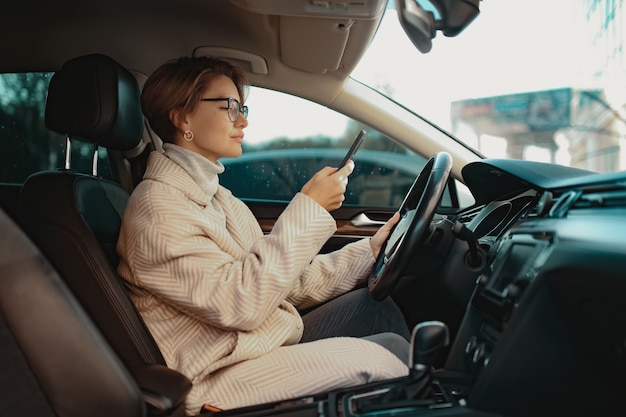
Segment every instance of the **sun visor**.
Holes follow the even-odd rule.
[[[280,17],[280,40],[281,56],[284,63],[289,66],[304,71],[316,73],[324,73],[336,70],[340,67],[352,26],[355,22],[351,19],[334,19],[291,17]]]

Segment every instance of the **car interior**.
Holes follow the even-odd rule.
[[[186,416],[185,399],[191,388],[190,379],[168,366],[117,273],[116,241],[128,198],[143,176],[149,152],[160,152],[162,144],[143,117],[140,102],[142,82],[162,63],[182,55],[218,56],[243,68],[251,85],[288,93],[320,104],[365,123],[420,155],[416,178],[396,208],[347,205],[333,213],[338,231],[323,250],[330,251],[373,232],[397,210],[402,217],[375,263],[367,284],[374,299],[395,298],[412,330],[407,377],[232,410],[201,409],[193,415],[330,417],[337,416],[489,416],[620,415],[626,402],[626,310],[624,306],[626,258],[626,171],[598,173],[586,169],[520,159],[486,158],[439,127],[350,78],[377,31],[388,4],[387,0],[203,0],[30,1],[4,3],[0,73],[51,72],[45,95],[45,128],[64,138],[63,160],[54,168],[32,173],[22,182],[0,182],[0,416],[78,416]],[[458,37],[490,6],[486,0],[395,1],[399,22],[419,53],[430,53],[436,37]],[[244,198],[266,233],[288,203]],[[72,155],[88,148],[89,173],[76,169]],[[110,164],[111,178],[104,178],[99,163],[104,152]],[[460,184],[471,191],[472,205],[461,205]],[[12,138],[26,144],[39,138]]]

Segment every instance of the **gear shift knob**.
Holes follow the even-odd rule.
[[[414,328],[411,336],[410,351],[411,356],[409,360],[409,366],[411,373],[429,371],[432,367],[441,348],[449,344],[449,333],[447,325],[439,321],[428,321],[417,324]]]

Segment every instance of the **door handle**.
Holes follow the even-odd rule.
[[[361,213],[352,219],[351,220],[351,224],[356,227],[378,226],[382,226],[386,223],[383,221],[373,220],[368,217],[366,213]]]

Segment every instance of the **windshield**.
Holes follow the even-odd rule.
[[[484,0],[480,2],[481,14],[457,37],[448,38],[438,31],[429,54],[421,54],[404,33],[395,10],[395,0],[390,2],[375,39],[353,75],[358,80],[375,88],[451,133],[488,158],[514,158],[556,163],[598,172],[612,172],[626,169],[624,109],[626,98],[626,53],[623,49],[624,35],[622,24],[626,18],[625,6],[621,0]]]

